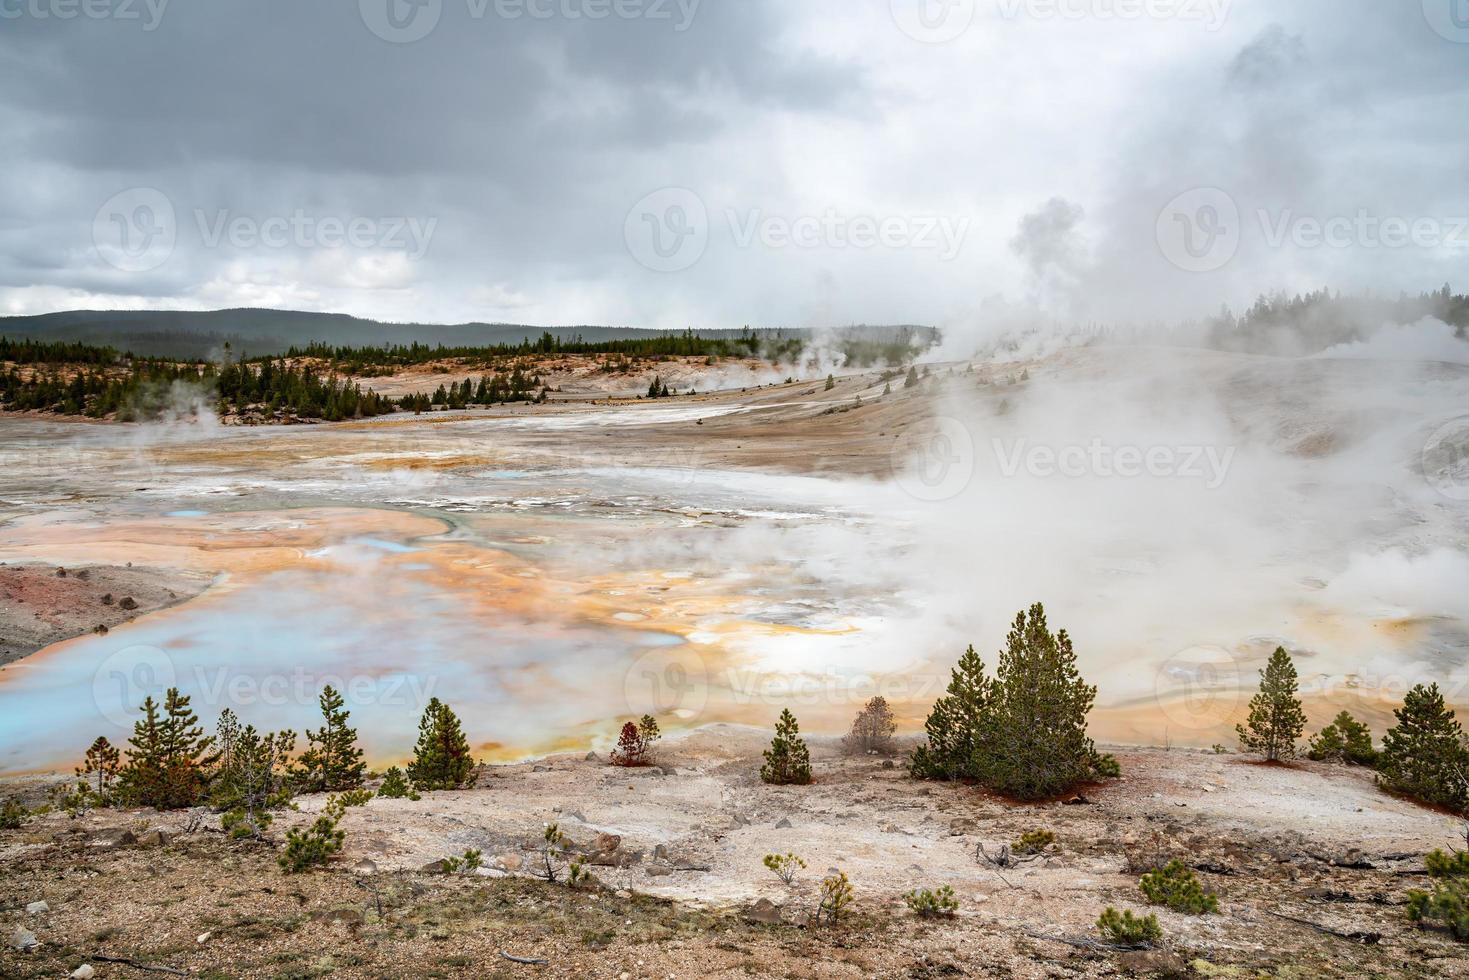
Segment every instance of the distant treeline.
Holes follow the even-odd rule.
[[[1345,295],[1324,289],[1290,296],[1282,292],[1259,297],[1241,316],[1226,308],[1205,324],[1207,346],[1236,352],[1293,355],[1313,353],[1341,344],[1364,340],[1386,324],[1409,324],[1431,316],[1455,327],[1459,337],[1469,339],[1469,296],[1455,294],[1446,283],[1441,290],[1411,296],[1401,292],[1395,299],[1368,294]]]

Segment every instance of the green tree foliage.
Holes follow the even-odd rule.
[[[935,890],[924,888],[908,892],[904,896],[905,903],[912,912],[921,917],[951,917],[957,914],[960,906],[951,886],[945,885]]]
[[[162,711],[150,695],[141,706],[145,716],[135,723],[133,736],[129,741],[126,764],[118,775],[118,796],[129,805],[153,807],[160,810],[180,809],[197,805],[203,798],[209,779],[209,770],[218,757],[210,751],[214,740],[204,735],[190,706],[190,699],[180,694],[177,688],[170,688],[166,693]]]
[[[1086,684],[1079,675],[1071,639],[1064,629],[1053,635],[1048,628],[1043,607],[1039,602],[1017,616],[1000,657],[977,755],[977,778],[987,787],[1025,800],[1058,794],[1097,774],[1099,755],[1087,734],[1086,719],[1096,696],[1096,688]]]
[[[402,769],[395,766],[386,771],[377,795],[384,798],[420,800],[421,796],[411,787]]]
[[[921,381],[915,366],[910,366],[905,379],[904,385],[905,389],[917,386]]]
[[[1142,876],[1140,886],[1150,903],[1163,905],[1173,911],[1188,914],[1205,914],[1219,911],[1217,897],[1205,891],[1194,872],[1176,858],[1163,867]]]
[[[850,753],[889,752],[892,748],[892,740],[897,728],[892,713],[884,697],[878,696],[872,698],[856,716],[848,733],[843,740],[844,749]]]
[[[826,379],[824,387],[824,390],[832,390],[835,386],[835,380],[833,375],[829,374]]]
[[[363,752],[357,745],[357,732],[347,724],[351,712],[345,710],[343,696],[330,686],[326,686],[318,699],[324,722],[323,728],[307,732],[308,747],[296,762],[292,773],[300,791],[307,793],[350,790],[361,786],[366,770]]]
[[[1469,803],[1469,752],[1465,745],[1465,734],[1453,711],[1446,704],[1435,683],[1427,687],[1419,684],[1407,693],[1403,707],[1394,711],[1398,723],[1385,734],[1378,760],[1378,782],[1384,788],[1425,802],[1464,810]]]
[[[1442,925],[1459,941],[1469,941],[1469,852],[1460,851],[1450,855],[1439,849],[1425,856],[1425,863],[1432,885],[1432,892],[1415,889],[1408,891],[1407,916],[1410,921]]]
[[[339,824],[345,813],[346,805],[339,797],[334,796],[329,798],[323,811],[308,828],[288,830],[285,851],[278,857],[278,862],[286,873],[298,873],[325,863],[344,846],[346,832],[340,829]]]
[[[421,791],[465,789],[474,784],[474,765],[470,753],[470,749],[457,717],[447,705],[433,697],[421,718],[414,759],[408,768],[408,775],[415,788]]]
[[[261,836],[273,821],[272,810],[290,806],[291,782],[288,772],[289,758],[295,747],[296,734],[288,730],[277,733],[260,733],[252,726],[240,728],[232,712],[225,710],[217,726],[216,742],[220,747],[220,762],[211,785],[211,806],[223,812],[222,827],[233,839],[256,838]]]
[[[910,764],[910,771],[914,778],[948,780],[977,777],[976,758],[980,748],[981,735],[986,723],[990,685],[985,676],[985,665],[971,644],[952,671],[946,695],[937,700],[926,722],[927,741],[914,752]]]
[[[1297,741],[1304,731],[1306,719],[1297,691],[1297,672],[1291,659],[1283,647],[1277,647],[1266,666],[1260,671],[1261,681],[1260,689],[1250,702],[1247,723],[1235,726],[1242,750],[1262,755],[1268,761],[1272,762],[1294,758],[1297,752]]]
[[[107,805],[111,799],[114,785],[121,767],[121,758],[119,750],[113,746],[106,737],[98,737],[87,750],[83,764],[75,770],[76,776],[91,786],[95,785],[92,791],[100,805]]]
[[[1130,910],[1125,910],[1119,913],[1115,908],[1108,906],[1097,921],[1097,928],[1108,941],[1119,946],[1138,947],[1151,946],[1162,940],[1162,930],[1155,914],[1138,917]]]
[[[1042,604],[1016,615],[994,679],[987,679],[983,662],[970,646],[955,669],[946,695],[937,701],[926,724],[928,742],[914,753],[909,770],[918,779],[973,779],[991,789],[1026,800],[1058,794],[1087,779],[1119,773],[1115,758],[1098,754],[1087,733],[1086,720],[1097,691],[1080,678],[1071,639],[1064,629],[1053,635],[1048,628]]]
[[[1357,721],[1350,713],[1344,710],[1337,715],[1333,722],[1326,726],[1315,736],[1310,739],[1308,757],[1317,761],[1330,761],[1363,766],[1374,766],[1378,755],[1373,746],[1371,732],[1367,725]]]
[[[812,777],[808,747],[799,736],[799,726],[793,714],[786,708],[779,718],[771,747],[764,752],[764,764],[760,770],[761,779],[767,783],[779,785],[803,785],[811,783]]]

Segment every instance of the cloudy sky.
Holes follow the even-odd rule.
[[[339,311],[386,319],[710,327],[974,321],[999,301],[1083,320],[1134,321],[1204,315],[1272,288],[1469,289],[1469,15],[1462,0],[218,0],[0,0],[0,311],[268,306]]]

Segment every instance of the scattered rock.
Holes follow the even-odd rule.
[[[90,964],[83,964],[70,974],[71,980],[92,980],[96,972]]]
[[[620,848],[622,843],[622,839],[620,835],[605,833],[599,833],[593,843],[593,851],[600,853],[610,853],[614,852]]]
[[[585,761],[592,762],[599,761],[599,758],[595,752],[596,751],[589,751],[584,758]]]
[[[45,900],[28,903],[25,907],[25,911],[29,914],[33,915],[51,911],[49,905]]]
[[[208,942],[212,937],[212,931],[206,931],[196,937],[196,944],[202,945]]]
[[[100,601],[103,605],[110,606],[115,603],[115,599],[111,593],[107,593],[102,596]]]
[[[744,920],[753,924],[778,925],[781,921],[781,907],[767,899],[763,898],[744,909]]]
[[[9,941],[12,948],[23,952],[27,952],[39,946],[39,941],[33,932],[17,924],[12,930]]]
[[[782,818],[773,826],[777,829],[789,829],[793,826],[791,822],[788,818]]]
[[[143,834],[138,840],[138,845],[146,847],[159,847],[166,846],[169,841],[169,837],[167,833],[160,829],[151,829]]]
[[[420,867],[419,872],[427,874],[444,874],[448,873],[448,865],[445,860],[441,859],[429,862]]]
[[[890,770],[895,768],[895,764],[893,760],[889,759],[883,761],[882,766],[883,770]]]
[[[504,869],[512,872],[520,870],[523,864],[523,860],[521,855],[517,853],[507,853],[495,858],[498,865]]]
[[[137,610],[138,604],[132,597],[128,596],[121,599],[118,603],[118,608],[129,611]]]
[[[659,877],[669,875],[673,873],[673,869],[669,864],[660,861],[649,864],[646,870],[647,875],[651,877]]]
[[[370,859],[365,858],[355,863],[350,869],[354,874],[364,875],[376,874],[378,867],[375,862]]]
[[[533,766],[532,771],[534,773],[550,772],[549,766],[538,764]]]
[[[950,836],[962,836],[975,833],[978,829],[975,821],[969,818],[960,817],[951,821],[949,829]]]
[[[653,853],[655,859],[662,860],[669,858],[669,852],[667,846],[661,843],[655,846]]]
[[[676,775],[677,771],[672,765],[665,765],[658,768],[662,776],[672,776]]]
[[[134,845],[138,840],[130,830],[114,828],[100,830],[94,835],[89,843],[89,847],[100,850],[114,850]]]
[[[614,892],[614,896],[617,898],[626,900],[631,898],[632,896],[631,892],[625,889],[619,889]]]
[[[574,819],[582,823],[587,823],[586,819],[580,810],[571,809],[564,812],[562,816]]]

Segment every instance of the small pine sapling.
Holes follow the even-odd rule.
[[[1151,947],[1162,940],[1162,930],[1154,913],[1138,917],[1130,909],[1119,913],[1115,908],[1108,906],[1097,921],[1097,928],[1110,943],[1119,946],[1137,948]]]
[[[1312,760],[1337,762],[1351,765],[1374,766],[1378,753],[1373,746],[1371,732],[1367,725],[1357,721],[1348,711],[1341,711],[1333,721],[1310,739],[1307,756]]]
[[[1407,918],[1416,923],[1439,923],[1459,941],[1469,941],[1469,852],[1455,851],[1451,856],[1439,849],[1425,856],[1425,864],[1433,886],[1432,892],[1415,889],[1408,891]]]
[[[112,798],[113,786],[121,767],[120,751],[114,747],[106,737],[98,737],[87,750],[83,765],[77,768],[75,772],[76,776],[93,787],[93,793],[100,806],[109,805]]]
[[[1169,862],[1166,866],[1142,876],[1140,887],[1150,902],[1164,906],[1175,912],[1197,915],[1218,912],[1218,899],[1214,894],[1206,892],[1195,874],[1180,861],[1175,859]]]
[[[1250,701],[1247,723],[1235,726],[1242,750],[1263,756],[1267,762],[1275,762],[1294,758],[1297,752],[1297,742],[1304,730],[1306,718],[1298,696],[1297,671],[1288,653],[1278,646],[1266,666],[1260,671],[1261,683],[1259,691]]]
[[[1024,834],[1012,844],[1011,849],[1017,855],[1029,855],[1040,854],[1056,842],[1056,836],[1053,832],[1043,829],[1035,829]]]
[[[960,906],[951,886],[945,885],[935,891],[925,888],[919,889],[906,893],[904,898],[908,908],[920,917],[936,918],[941,917],[947,918],[956,915]]]
[[[760,774],[764,782],[776,785],[806,785],[812,781],[809,751],[805,743],[799,736],[799,725],[789,709],[784,709],[777,723],[775,736],[769,749],[764,752],[764,762]]]
[[[297,873],[325,863],[342,848],[345,840],[345,832],[338,826],[345,813],[346,807],[338,797],[332,796],[328,800],[322,814],[305,830],[293,829],[287,832],[287,846],[278,859],[281,866],[287,873]]]
[[[384,798],[397,799],[421,800],[421,795],[410,786],[402,770],[395,766],[389,768],[384,775],[383,780],[377,795]]]

